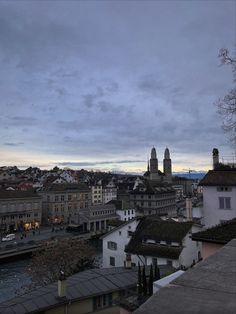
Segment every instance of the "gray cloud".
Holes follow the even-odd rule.
[[[167,145],[173,153],[183,154],[191,161],[191,153],[201,157],[205,153],[207,157],[212,145],[223,149],[229,154],[224,135],[220,127],[221,122],[213,103],[227,91],[232,82],[231,70],[226,67],[220,67],[217,58],[218,50],[222,47],[232,48],[235,35],[234,29],[235,23],[234,2],[192,1],[188,2],[176,1],[147,1],[118,1],[114,2],[100,1],[73,1],[69,2],[39,1],[30,2],[0,1],[0,67],[1,120],[0,131],[5,143],[25,143],[24,148],[47,155],[81,158],[89,161],[91,156],[95,156],[100,160],[112,160],[121,156],[126,160],[142,159],[154,144],[160,154]],[[15,150],[17,156],[17,144]]]
[[[84,167],[89,167],[102,165],[117,164],[128,164],[137,163],[141,163],[146,162],[143,160],[120,160],[116,161],[109,161],[91,162],[63,162],[53,163],[56,164],[59,166],[67,166]]]
[[[11,142],[7,142],[3,143],[3,145],[8,146],[20,146],[25,144],[22,142],[15,143]]]

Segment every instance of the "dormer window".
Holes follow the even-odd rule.
[[[223,186],[219,186],[221,187],[217,187],[217,191],[220,192],[231,192],[232,190],[232,188],[231,187]]]

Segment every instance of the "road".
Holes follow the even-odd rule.
[[[36,230],[33,234],[33,230],[24,232],[27,235],[22,238],[22,233],[15,233],[16,237],[16,239],[11,241],[1,242],[0,243],[0,250],[3,251],[8,249],[12,249],[15,247],[19,247],[24,245],[37,243],[42,241],[45,240],[49,240],[53,238],[59,238],[72,237],[76,236],[80,238],[87,239],[89,239],[91,235],[90,233],[76,235],[72,233],[69,233],[64,230],[52,231],[52,227],[41,227],[40,230]]]

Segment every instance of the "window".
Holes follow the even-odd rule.
[[[112,293],[108,293],[110,294],[106,294],[94,297],[93,300],[93,311],[111,306],[112,306]]]
[[[61,195],[61,201],[64,201],[64,195]]]
[[[232,188],[230,187],[217,187],[217,191],[220,192],[231,192],[232,190]]]
[[[119,231],[119,235],[123,234],[121,233],[123,232]]]
[[[107,244],[107,248],[111,250],[117,250],[117,243],[116,242],[108,241]]]
[[[219,209],[231,209],[231,198],[229,197],[219,197]]]
[[[115,258],[114,257],[110,257],[110,266],[115,266]]]
[[[133,234],[133,232],[131,231],[127,231],[128,238],[129,236],[130,238]]]
[[[58,195],[56,195],[55,197],[55,201],[56,203],[59,199]]]
[[[68,201],[71,201],[72,197],[72,195],[70,193],[68,196]]]

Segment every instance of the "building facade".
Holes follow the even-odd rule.
[[[26,230],[37,227],[41,226],[42,214],[42,198],[36,193],[32,191],[10,191],[0,190],[0,216],[1,232],[12,232],[15,230],[21,231]]]
[[[110,220],[116,219],[118,218],[114,204],[99,204],[101,205],[96,205],[90,206],[87,208],[81,209],[79,214],[80,220],[80,224],[84,225],[83,226],[84,231],[95,232],[103,232],[108,229],[107,228],[109,219]]]
[[[116,228],[113,229],[102,237],[103,243],[103,266],[104,268],[113,267],[118,266],[116,267],[124,266],[126,259],[125,247],[129,242],[133,233],[135,231],[139,221],[137,219],[133,219],[124,223]]]
[[[59,223],[80,224],[80,213],[91,206],[91,191],[86,185],[82,184],[52,184],[42,188],[39,193],[42,195],[43,205],[43,220],[44,224]]]
[[[203,190],[203,208],[204,224],[206,228],[208,228],[234,218],[236,218],[236,169],[223,169],[221,170],[210,170],[200,182],[199,185],[201,185]]]
[[[176,214],[176,192],[171,185],[160,183],[155,181],[147,180],[143,180],[143,182],[137,186],[134,190],[130,192],[130,207],[136,209],[137,215],[151,215],[155,214],[160,215],[165,215],[172,216]]]

